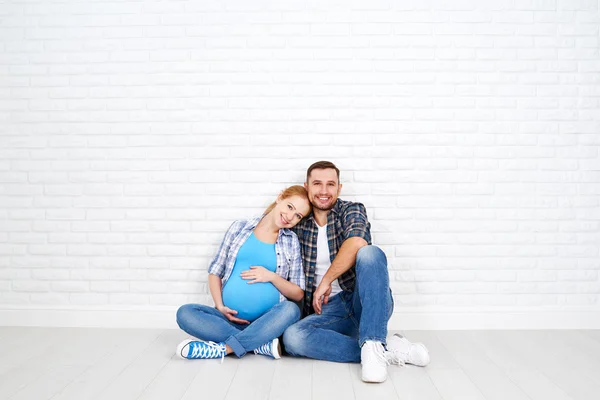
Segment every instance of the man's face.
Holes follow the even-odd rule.
[[[330,210],[336,202],[342,187],[338,180],[338,178],[335,170],[330,168],[326,169],[316,169],[312,170],[307,182],[305,183],[305,187],[308,191],[309,199],[315,208],[324,211]]]

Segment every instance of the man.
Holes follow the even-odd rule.
[[[387,323],[393,312],[393,300],[390,288],[386,256],[382,250],[371,244],[370,226],[364,205],[338,199],[342,186],[339,182],[339,169],[330,161],[318,161],[308,168],[305,186],[314,209],[312,215],[300,222],[294,229],[299,238],[306,277],[306,286],[303,309],[304,319],[289,327],[284,333],[283,339],[286,350],[290,355],[307,357],[337,362],[362,362],[362,379],[366,382],[383,382],[387,377],[387,365],[410,363],[424,367],[429,361],[428,351],[422,343],[413,344],[400,335],[395,335],[387,341],[386,348]]]

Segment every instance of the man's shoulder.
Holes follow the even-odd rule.
[[[297,234],[303,230],[311,228],[313,224],[313,221],[312,214],[309,214],[308,216],[303,219],[290,230]]]
[[[341,216],[347,213],[356,212],[364,213],[366,216],[366,209],[363,203],[338,199],[336,204],[334,208],[337,214]]]

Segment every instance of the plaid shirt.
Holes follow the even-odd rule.
[[[250,236],[263,216],[258,216],[249,220],[240,220],[234,221],[227,231],[223,240],[215,256],[209,264],[208,273],[219,276],[222,280],[223,287],[231,275],[233,270],[238,252],[242,246]],[[299,242],[296,234],[287,228],[279,229],[278,239],[275,244],[277,263],[276,273],[283,278],[297,285],[304,290],[305,286],[305,280],[303,274],[302,261]],[[280,301],[287,300],[280,292]]]
[[[330,255],[330,261],[334,260],[344,240],[353,237],[362,237],[369,245],[371,244],[370,225],[368,221],[366,210],[363,204],[338,199],[336,203],[327,216],[327,233]],[[312,213],[308,218],[303,220],[293,228],[299,238],[302,251],[302,257],[305,267],[306,287],[304,299],[303,313],[305,316],[313,313],[312,300],[315,287],[315,274],[317,255],[317,248],[318,226]],[[343,273],[338,279],[341,289],[351,293],[354,289],[356,276],[355,271],[355,264],[350,269]]]

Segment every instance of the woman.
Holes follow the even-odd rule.
[[[177,321],[181,329],[200,340],[190,339],[181,342],[177,348],[177,355],[183,358],[194,359],[222,358],[231,353],[241,357],[250,351],[277,359],[280,355],[279,337],[287,327],[299,320],[300,310],[293,301],[300,301],[304,295],[304,275],[298,238],[290,229],[312,211],[306,190],[301,186],[291,186],[283,191],[274,202],[267,208],[262,216],[247,220],[236,221],[230,226],[216,255],[209,265],[209,288],[215,304],[215,308],[198,304],[188,304],[180,307],[177,313]]]

